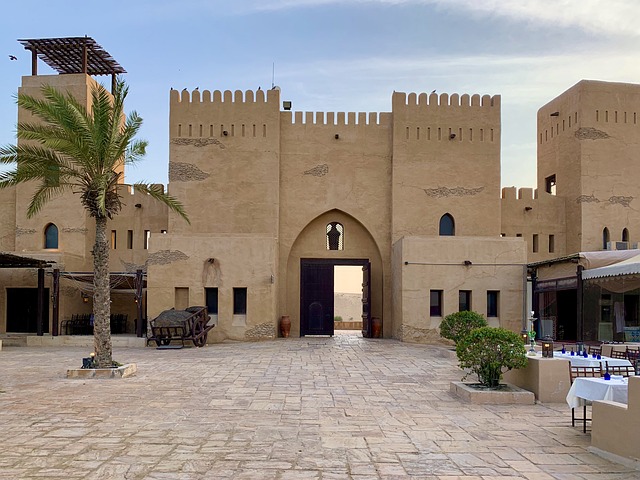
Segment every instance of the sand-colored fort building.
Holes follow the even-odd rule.
[[[576,339],[577,266],[579,252],[632,248],[640,230],[636,204],[640,195],[640,170],[637,155],[640,139],[640,85],[581,81],[538,110],[538,189],[500,188],[500,95],[393,93],[388,113],[292,112],[278,89],[263,91],[170,91],[170,125],[169,192],[182,202],[192,221],[190,225],[162,206],[122,185],[125,208],[111,223],[112,313],[127,315],[119,331],[133,333],[140,313],[151,319],[164,309],[206,304],[217,323],[208,341],[273,339],[281,315],[292,317],[292,336],[334,333],[333,270],[337,264],[363,267],[363,313],[382,320],[384,337],[413,342],[436,341],[442,316],[463,308],[483,313],[492,325],[519,331],[529,314],[527,278],[533,274],[533,304],[537,315],[553,317],[555,335]],[[0,191],[0,251],[50,262],[40,283],[45,292],[43,332],[65,334],[63,323],[75,314],[91,312],[91,287],[84,281],[92,270],[93,224],[72,194],[50,202],[35,218],[27,219],[25,211],[32,191],[28,185]],[[17,268],[9,262],[0,272],[0,332],[36,332],[37,268]],[[60,75],[36,75],[23,77],[19,92],[35,95],[46,82],[71,92],[84,103],[89,98],[94,74],[118,73],[111,58],[106,71],[61,71]],[[89,48],[89,58],[107,53]],[[34,60],[42,47],[33,41]],[[18,110],[18,122],[26,115]]]

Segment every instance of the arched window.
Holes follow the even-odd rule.
[[[627,228],[624,228],[622,232],[622,238],[621,238],[623,242],[629,242],[629,233]]]
[[[453,217],[447,213],[442,216],[440,220],[439,227],[439,236],[455,236],[455,223]]]
[[[326,242],[327,250],[343,250],[344,246],[344,229],[343,225],[337,222],[330,222],[326,227]]]
[[[46,226],[44,233],[45,239],[45,249],[58,249],[58,229],[56,225],[51,223]]]
[[[606,226],[603,230],[602,237],[603,244],[602,248],[605,250],[606,250],[610,241],[610,236],[609,231],[607,227]]]

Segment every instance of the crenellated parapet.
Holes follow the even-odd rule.
[[[180,138],[216,138],[229,136],[266,137],[270,129],[266,126],[271,123],[275,125],[279,120],[279,111],[280,93],[278,89],[251,91],[253,90],[242,91],[198,90],[189,91],[185,89],[181,91],[175,90],[170,91],[170,135],[171,139]]]
[[[458,107],[478,107],[489,108],[494,107],[499,109],[500,105],[500,95],[493,95],[495,96],[474,94],[473,95],[465,94],[460,95],[456,93],[450,95],[446,93],[438,94],[434,93],[428,94],[424,93],[416,94],[418,93],[393,92],[393,102],[394,112],[396,107],[424,107],[433,109],[435,108]]]
[[[505,200],[516,200],[524,202],[530,201],[534,200],[538,198],[538,193],[537,189],[532,188],[528,187],[519,188],[513,187],[502,187],[502,193],[501,198]]]
[[[331,139],[336,134],[364,135],[368,132],[377,132],[381,129],[386,129],[390,128],[392,121],[392,115],[387,112],[370,112],[366,113],[362,112],[303,112],[299,111],[293,112],[286,111],[281,113],[281,124],[288,132],[300,134],[304,132],[307,134],[316,130],[319,132],[326,130],[331,129]]]
[[[210,90],[206,90],[201,91],[197,89],[190,91],[183,89],[182,91],[174,90],[170,90],[170,103],[194,104],[205,103],[223,103],[228,104],[232,103],[237,106],[243,104],[249,105],[254,104],[275,104],[277,108],[279,105],[279,89],[273,89],[265,91],[260,89],[256,91],[248,90],[244,92],[240,90],[236,90],[233,92],[229,90],[222,91],[214,89],[213,94]]]
[[[448,141],[498,144],[500,139],[500,96],[459,94],[414,93],[394,92],[392,99],[394,123],[394,134],[409,141]]]

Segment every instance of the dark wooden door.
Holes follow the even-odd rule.
[[[37,333],[37,320],[38,288],[7,288],[7,332],[18,333]],[[43,326],[43,333],[49,333],[49,302],[47,301],[49,297],[49,289],[44,289],[44,296],[45,300],[43,304],[44,309],[43,314],[44,319]]]
[[[309,261],[301,260],[301,292],[300,335],[334,335],[334,272],[333,263],[320,261]]]
[[[363,274],[362,289],[362,334],[364,338],[372,338],[370,302],[371,294],[371,274],[370,261],[362,267]]]

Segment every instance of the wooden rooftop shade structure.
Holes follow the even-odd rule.
[[[43,268],[51,266],[51,261],[43,260],[20,256],[4,252],[0,252],[0,268]]]
[[[61,74],[84,73],[90,75],[112,75],[112,90],[115,83],[116,74],[126,73],[125,69],[105,50],[90,37],[73,37],[38,39],[18,39],[26,50],[30,50],[32,54],[32,75],[37,75],[37,58],[41,59],[54,70]]]

